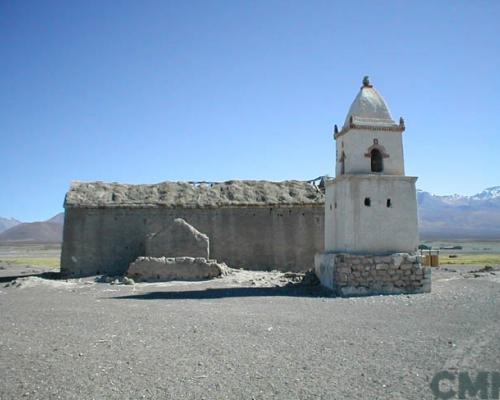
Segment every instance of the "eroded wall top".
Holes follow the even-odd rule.
[[[318,186],[310,182],[293,180],[280,182],[260,181],[245,181],[233,180],[228,182],[211,183],[167,182],[136,185],[116,183],[94,182],[73,182],[65,198],[64,208],[138,207],[199,208],[232,207],[239,206],[264,206],[281,205],[285,206],[304,205],[324,205],[324,195]]]

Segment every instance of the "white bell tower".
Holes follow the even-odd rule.
[[[337,142],[336,171],[336,176],[348,174],[364,174],[379,173],[387,175],[404,175],[404,165],[402,139],[402,133],[405,129],[404,122],[401,117],[398,125],[393,121],[385,101],[369,82],[369,77],[365,77],[361,88],[350,108],[341,131],[335,126],[335,138]]]
[[[341,131],[335,125],[336,155],[336,178],[326,182],[325,223],[325,251],[359,254],[388,254],[400,252],[410,253],[417,251],[418,241],[417,208],[415,183],[418,178],[405,176],[402,137],[405,126],[402,117],[397,124],[392,118],[385,101],[365,77],[361,88],[350,108]]]
[[[402,134],[405,129],[403,118],[395,123],[384,100],[365,77],[361,88],[350,108],[341,131],[335,125],[336,155],[336,178],[325,182],[325,251],[315,255],[315,272],[322,285],[342,296],[385,294],[400,294],[425,293],[431,291],[431,271],[429,267],[422,266],[417,252],[418,242],[417,207],[415,183],[418,178],[405,176],[402,139]]]

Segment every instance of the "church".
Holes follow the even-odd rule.
[[[291,181],[165,182],[154,184],[130,185],[121,183],[87,182],[73,182],[65,198],[65,218],[61,259],[61,273],[71,277],[104,274],[121,276],[138,257],[148,256],[148,239],[164,231],[169,231],[179,218],[209,238],[208,243],[210,256],[232,267],[254,270],[307,271],[313,267],[322,284],[341,295],[357,295],[407,293],[420,293],[430,290],[430,269],[421,266],[417,252],[418,240],[415,177],[405,176],[402,137],[405,127],[404,120],[394,121],[385,102],[366,77],[341,129],[335,128],[336,152],[336,179],[322,178],[319,186],[313,181]],[[173,242],[183,238],[172,237]]]
[[[336,143],[336,178],[325,182],[325,219],[324,252],[315,256],[315,270],[323,285],[344,295],[416,293],[430,290],[430,271],[421,265],[417,254],[418,240],[418,227],[415,177],[405,176],[402,134],[405,130],[404,120],[394,121],[383,98],[365,76],[361,87],[348,112],[344,124],[340,130],[335,125],[334,136]]]

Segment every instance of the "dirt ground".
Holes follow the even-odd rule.
[[[440,268],[433,270],[432,293],[407,296],[378,296],[359,298],[335,298],[310,282],[300,283],[301,277],[293,274],[235,271],[220,279],[196,283],[180,282],[126,285],[97,282],[94,278],[79,280],[58,280],[39,277],[11,277],[30,272],[23,266],[9,264],[0,269],[0,399],[377,399],[435,399],[429,384],[438,371],[500,371],[500,267],[486,270],[475,267]]]

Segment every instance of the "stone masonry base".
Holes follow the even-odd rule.
[[[332,290],[339,296],[358,296],[388,294],[413,294],[431,292],[431,268],[420,265],[420,257],[414,254],[402,253],[397,253],[386,256],[364,255],[357,255],[342,253],[320,253],[315,255],[315,272],[322,285]]]

